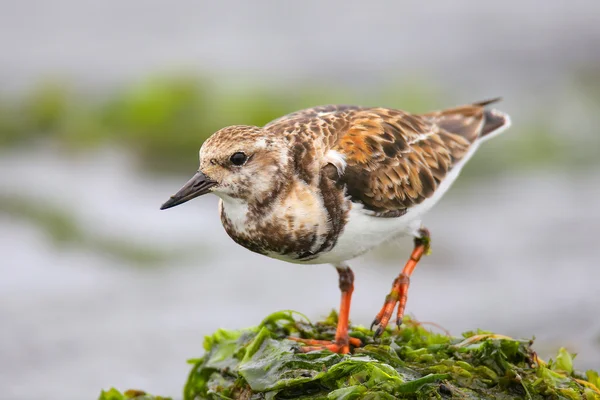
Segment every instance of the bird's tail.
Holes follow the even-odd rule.
[[[423,115],[430,118],[442,128],[449,132],[459,135],[468,140],[472,143],[477,140],[486,140],[497,135],[510,126],[510,119],[508,115],[495,109],[486,109],[485,107],[502,99],[500,97],[488,100],[443,110],[431,112]]]
[[[511,126],[511,121],[509,115],[496,109],[484,109],[484,123],[479,136],[480,140],[487,140],[499,134]],[[472,104],[475,106],[484,107],[488,105],[503,100],[500,97]]]

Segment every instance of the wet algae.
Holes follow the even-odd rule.
[[[387,330],[378,341],[373,340],[371,331],[363,327],[351,327],[350,335],[360,339],[365,346],[355,349],[351,355],[339,355],[325,351],[302,353],[298,351],[299,343],[285,339],[290,336],[330,340],[334,337],[337,316],[333,313],[324,321],[312,324],[291,311],[273,313],[257,327],[234,331],[221,329],[204,339],[205,355],[201,358],[189,361],[194,364],[184,389],[184,400],[215,399],[301,399],[305,400],[324,399],[540,399],[600,399],[600,378],[594,370],[583,374],[573,369],[573,357],[562,348],[554,361],[544,362],[537,357],[530,340],[518,340],[484,331],[466,332],[461,338],[430,332],[414,321],[407,320],[400,331]],[[100,400],[167,400],[137,391],[121,393],[113,389],[101,393]]]

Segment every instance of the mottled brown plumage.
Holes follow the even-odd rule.
[[[263,128],[267,134],[288,137],[293,143],[298,169],[308,182],[312,177],[310,165],[314,154],[323,154],[328,150],[339,151],[345,158],[347,166],[341,180],[351,198],[383,216],[387,214],[401,215],[405,210],[431,196],[446,175],[456,163],[460,161],[488,124],[497,123],[484,108],[491,101],[420,115],[415,115],[394,109],[347,106],[322,106],[296,112],[269,123]],[[309,150],[315,146],[315,153]]]
[[[376,335],[388,324],[394,309],[398,304],[397,323],[401,323],[411,275],[418,262],[429,248],[429,232],[421,226],[421,217],[441,198],[480,143],[510,125],[508,116],[498,111],[484,109],[492,100],[459,107],[417,115],[394,109],[336,105],[321,106],[292,113],[271,122],[263,127],[247,126],[231,126],[219,130],[204,143],[200,151],[200,167],[198,173],[161,208],[169,208],[211,191],[221,198],[219,207],[222,224],[230,237],[239,244],[254,252],[295,263],[331,263],[337,267],[342,292],[341,313],[335,340],[333,344],[311,343],[317,346],[344,353],[357,342],[348,339],[347,328],[354,276],[346,262],[388,240],[403,235],[413,235],[415,246],[410,259],[397,279],[374,323],[379,326]]]

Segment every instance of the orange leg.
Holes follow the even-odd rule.
[[[387,326],[397,304],[398,304],[397,317],[397,324],[398,328],[402,323],[407,299],[408,289],[410,282],[410,277],[421,257],[429,251],[430,241],[429,231],[425,228],[419,229],[419,236],[414,239],[415,246],[410,258],[406,264],[402,272],[394,281],[391,292],[386,298],[383,306],[375,318],[371,325],[372,330],[374,326],[378,325],[374,335],[376,337],[380,336]]]
[[[342,293],[340,309],[337,328],[335,338],[333,342],[320,340],[295,338],[290,339],[306,344],[300,349],[304,352],[326,349],[338,353],[345,354],[350,352],[350,345],[357,347],[361,345],[361,340],[349,337],[348,333],[349,317],[352,293],[354,288],[353,284],[354,280],[354,275],[351,269],[347,265],[336,266],[339,276],[339,286]]]

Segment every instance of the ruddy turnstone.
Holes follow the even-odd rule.
[[[196,174],[160,208],[167,209],[208,193],[213,193],[220,197],[219,208],[221,221],[228,235],[237,243],[254,252],[293,263],[308,264],[333,264],[339,273],[339,284],[342,294],[337,331],[333,342],[303,341],[306,351],[325,348],[335,352],[346,353],[361,342],[347,335],[354,274],[346,262],[397,236],[408,235],[414,237],[414,249],[403,270],[394,281],[391,290],[370,328],[378,325],[375,335],[380,335],[387,325],[397,304],[397,325],[402,324],[411,274],[422,256],[429,251],[430,234],[421,224],[422,217],[441,198],[457,177],[461,169],[482,142],[498,134],[510,125],[508,114],[484,108],[498,99],[417,115],[394,109],[338,105],[321,106],[292,113],[271,122],[263,127],[237,125],[221,129],[204,142],[199,153],[200,167]]]

